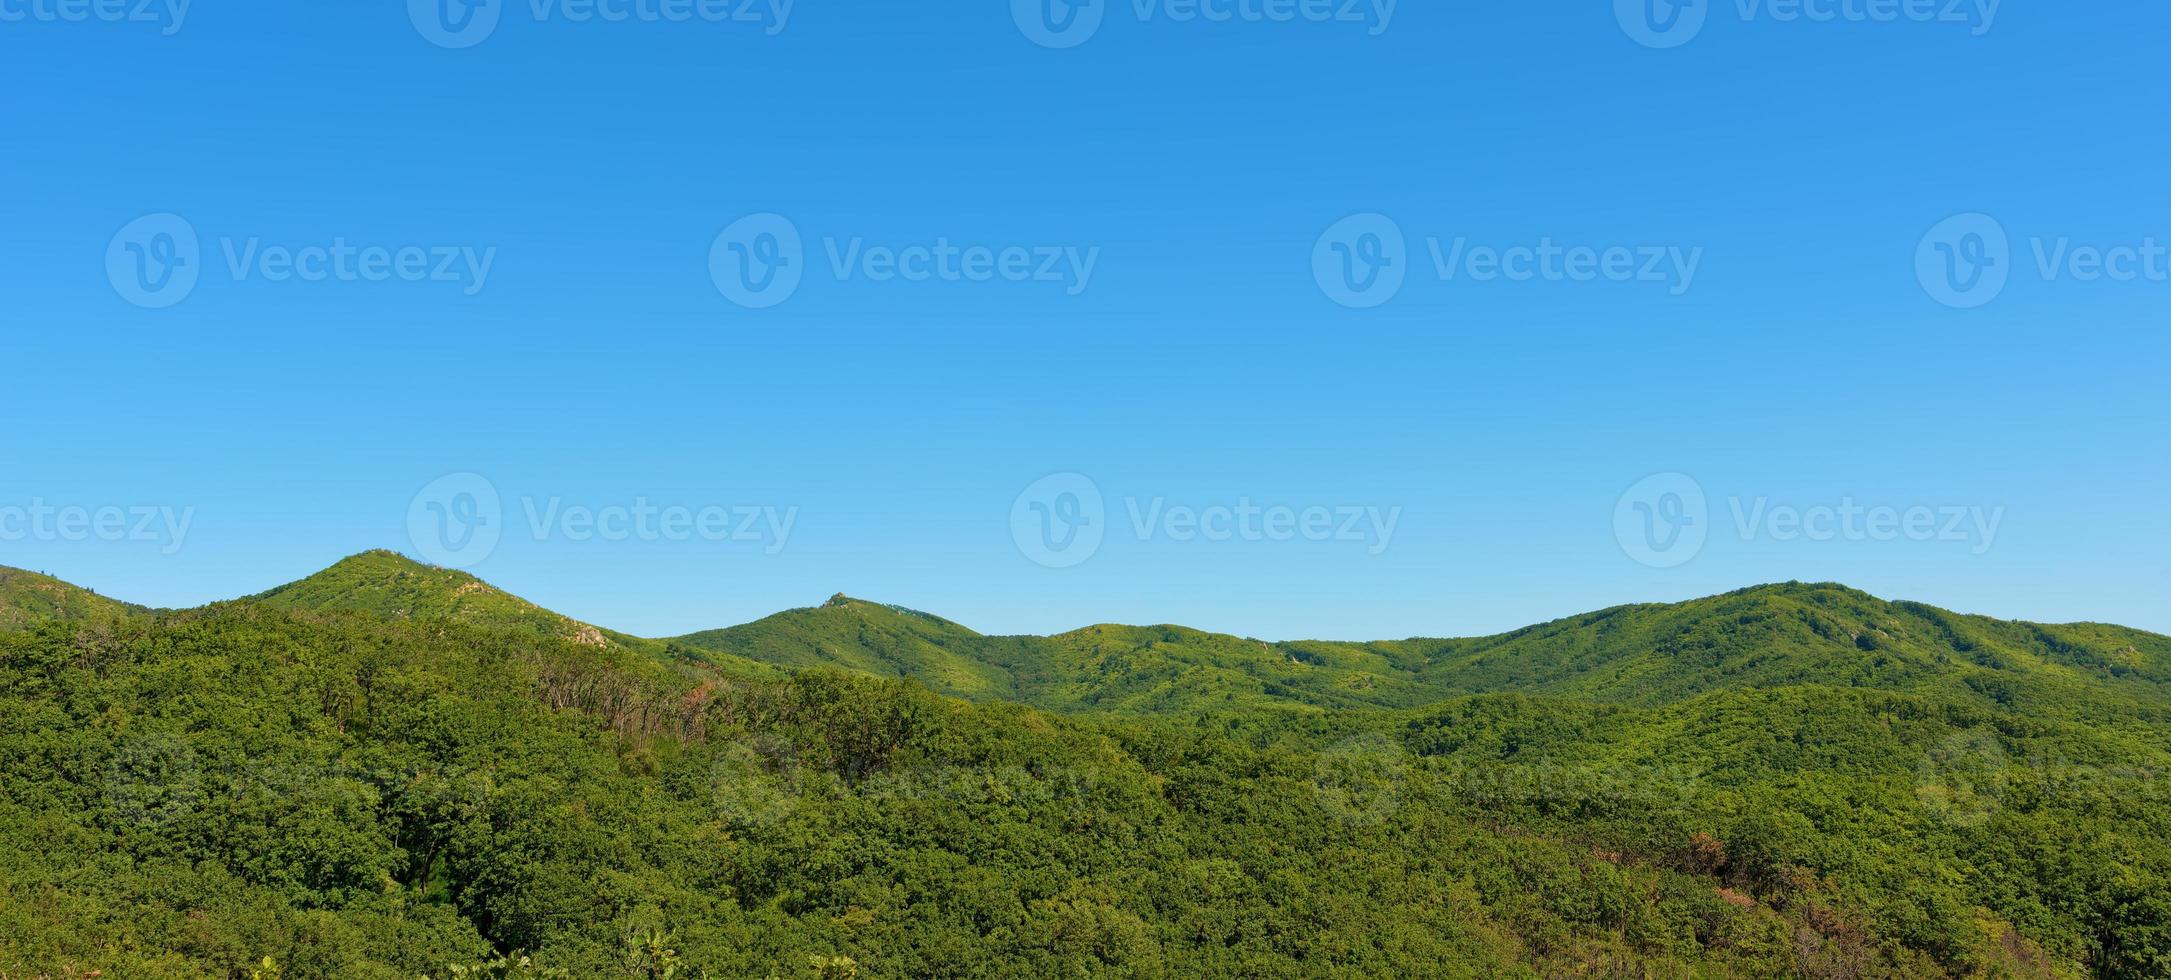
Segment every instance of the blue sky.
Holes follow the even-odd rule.
[[[1997,616],[2171,627],[2165,311],[2171,307],[2162,4],[1708,3],[1660,34],[1638,4],[1392,4],[1101,1],[1056,35],[1029,0],[930,5],[606,0],[596,17],[580,1],[502,0],[457,35],[461,7],[151,3],[137,22],[68,0],[0,0],[0,122],[0,337],[0,558],[151,605],[187,605],[261,590],[372,546],[443,560],[582,619],[655,636],[738,622],[842,592],[931,610],[988,631],[1056,631],[1100,621],[1173,622],[1270,638],[1479,634],[1621,602],[1680,599],[1772,580],[1825,580]]]

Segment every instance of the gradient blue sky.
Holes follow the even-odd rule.
[[[2164,4],[2000,4],[1993,24],[1814,22],[1714,4],[1699,35],[1670,51],[1637,44],[1607,4],[1398,4],[1390,24],[1203,22],[1118,2],[1086,43],[1055,51],[1028,41],[1004,0],[926,5],[799,0],[780,33],[745,23],[577,22],[510,1],[494,34],[462,51],[432,45],[398,3],[238,5],[198,0],[179,28],[29,16],[0,23],[0,289],[0,506],[165,507],[194,514],[181,543],[0,534],[0,563],[34,567],[139,603],[180,606],[262,590],[369,547],[415,551],[407,516],[418,491],[446,473],[481,473],[504,498],[504,539],[472,572],[590,622],[655,636],[729,624],[843,592],[935,611],[989,632],[1056,631],[1100,621],[1171,622],[1270,638],[1474,634],[1628,601],[1673,600],[1779,579],[1828,580],[1974,612],[2053,621],[2095,619],[2171,631],[2166,378],[2171,282],[2040,277],[2032,241],[2107,248],[2171,241]],[[1094,277],[1079,296],[1044,283],[836,281],[819,242],[1097,247]],[[1701,248],[1693,284],[1441,281],[1421,241]],[[236,281],[218,250],[251,239],[288,246],[333,243],[495,248],[487,283]],[[533,538],[519,500],[798,509],[781,552],[751,542]],[[1389,542],[1136,539],[1124,501],[1401,509]],[[1793,540],[1735,529],[1728,500],[1777,505],[2003,508],[1995,541]],[[1383,213],[1410,237],[1409,281],[1376,309],[1337,306],[1312,277],[1313,246],[1338,220]],[[710,279],[711,242],[741,216],[784,214],[806,239],[805,282],[780,306],[744,309]],[[124,225],[171,211],[202,236],[201,282],[170,309],[132,306],[107,276],[106,251]],[[1917,278],[1916,251],[1933,225],[1977,211],[2011,235],[2010,284],[1980,309],[1942,306]],[[1104,497],[1106,542],[1074,568],[1035,564],[1011,533],[1019,493],[1050,473],[1084,473]],[[1708,543],[1677,568],[1639,564],[1614,533],[1623,491],[1660,472],[1688,473],[1708,497]]]

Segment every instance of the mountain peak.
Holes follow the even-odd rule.
[[[1097,625],[1057,635],[988,637],[924,612],[837,595],[821,607],[787,611],[750,624],[677,638],[685,646],[747,657],[789,670],[823,667],[918,679],[937,691],[969,698],[1018,700],[1055,710],[1162,711],[1176,705],[1274,704],[1295,707],[1410,707],[1469,693],[1511,691],[1632,704],[1666,704],[1729,689],[1767,690],[1806,686],[1866,688],[1981,698],[1985,690],[2053,699],[2063,685],[2164,683],[2171,642],[2115,627],[2052,627],[1962,615],[1915,603],[1887,601],[1842,584],[1792,581],[1764,584],[1683,602],[1624,605],[1488,637],[1350,643],[1323,641],[1271,643],[1174,626]]]
[[[467,578],[474,578],[467,573],[426,563],[391,549],[378,548],[364,551],[342,558],[318,574],[324,574],[339,569],[367,568],[416,572],[440,572]]]
[[[916,631],[930,628],[945,634],[979,636],[975,631],[940,616],[909,607],[857,598],[839,591],[817,608],[788,610],[766,618],[763,622],[801,615],[844,617],[865,621],[895,622],[901,619],[913,623],[908,629]]]
[[[981,659],[978,648],[989,641],[973,630],[935,615],[895,605],[868,601],[838,593],[819,607],[790,609],[747,624],[675,637],[670,642],[690,648],[738,656],[790,670],[827,667],[885,676],[913,676],[938,692],[965,697],[997,697],[1015,693],[1007,672]]]
[[[508,627],[594,646],[610,646],[614,640],[597,628],[543,608],[493,586],[468,573],[426,564],[390,550],[375,549],[349,556],[312,575],[254,596],[249,601],[275,608],[325,612],[360,612],[394,619],[417,620],[446,619],[494,627]]]
[[[1858,589],[1836,582],[1807,582],[1796,580],[1767,583],[1736,590],[1728,595],[1767,595],[1796,596],[1826,594],[1842,596],[1858,601],[1884,602],[1888,601]]]

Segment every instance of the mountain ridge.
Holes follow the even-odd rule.
[[[673,638],[670,643],[742,655],[794,669],[823,666],[918,679],[940,692],[973,699],[1016,700],[1051,710],[1145,712],[1272,706],[1302,710],[1412,707],[1463,695],[1515,691],[1645,706],[1683,701],[1712,690],[1817,685],[1907,691],[1946,690],[1973,697],[2065,702],[2100,693],[2112,703],[2149,702],[2171,689],[2171,638],[2105,624],[2040,624],[1955,613],[1912,601],[1889,601],[1837,583],[1785,582],[1750,587],[1686,602],[1625,604],[1489,636],[1356,642],[1313,640],[1270,642],[1170,625],[1099,624],[1048,636],[988,636],[934,617],[858,600],[781,613],[748,624]]]
[[[1836,582],[1765,583],[1684,602],[1622,604],[1488,636],[1364,641],[1267,641],[1169,624],[1146,626],[1100,623],[1050,635],[988,635],[932,613],[837,593],[820,605],[790,609],[734,626],[651,640],[596,626],[540,606],[462,571],[438,568],[381,548],[349,556],[312,575],[228,602],[318,614],[360,614],[400,620],[446,620],[596,647],[620,648],[683,667],[731,676],[774,676],[824,668],[918,681],[940,694],[978,701],[1011,701],[1067,713],[1199,713],[1254,708],[1307,712],[1412,708],[1465,695],[1516,692],[1646,706],[1680,702],[1713,690],[1818,685],[1904,691],[1947,691],[1978,700],[2145,705],[2171,690],[2171,638],[2110,624],[2043,624],[1958,613],[1910,600],[1887,600]],[[19,622],[35,618],[117,618],[151,613],[51,579],[16,573],[14,590],[0,590],[0,613]]]
[[[984,635],[937,616],[845,596],[694,638],[717,649],[610,634],[599,648],[567,634],[569,620],[472,577],[367,552],[263,594],[103,627],[87,591],[17,576],[12,590],[63,621],[0,632],[0,962],[47,973],[227,977],[277,965],[294,978],[433,976],[515,954],[582,977],[683,956],[725,975],[756,975],[845,955],[881,977],[1002,967],[1006,974],[1271,975],[1334,961],[1353,975],[1551,976],[1595,972],[1724,976],[2162,976],[2171,965],[2171,779],[2171,638],[2113,627],[2006,622],[1804,582],[1598,610],[1486,638],[1269,642],[1172,626],[1095,625],[1048,637]]]
[[[1912,599],[1888,599],[1843,583],[1827,581],[1787,580],[1760,583],[1686,600],[1629,602],[1559,617],[1497,633],[1457,636],[1420,634],[1399,639],[1341,640],[1315,637],[1263,642],[1278,644],[1329,643],[1352,645],[1493,639],[1510,636],[1562,622],[1624,610],[1673,607],[1693,602],[1772,592],[1839,592],[1894,605],[1920,605],[1950,615],[1986,619],[2019,625],[2065,628],[2102,627],[2171,639],[2171,635],[2100,620],[2058,622],[2003,618],[1981,613],[1961,613]],[[573,617],[552,611],[467,572],[424,562],[389,548],[375,548],[349,555],[314,573],[259,592],[188,608],[203,608],[225,602],[254,601],[291,590],[346,565],[367,559],[389,561],[409,570],[438,572],[476,583],[527,606],[582,625],[589,625]],[[928,611],[837,592],[822,604],[783,610],[745,622],[680,634],[645,639],[665,640],[718,632],[756,623],[784,613],[829,607],[873,606],[975,632],[970,628]],[[1180,629],[1220,636],[1251,638],[1174,623],[1132,624],[1108,620],[1047,634],[979,634],[992,637],[1011,636],[1059,637],[1096,629]],[[0,563],[0,576],[11,575],[42,579],[143,613],[169,611],[102,596],[93,589],[56,577]],[[644,640],[640,635],[596,626],[607,634]]]

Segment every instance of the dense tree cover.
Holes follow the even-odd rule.
[[[1057,711],[1175,715],[1255,706],[1303,710],[1419,706],[1457,695],[1509,691],[1648,705],[1669,703],[1713,690],[1811,685],[1872,688],[1993,699],[2033,713],[2044,710],[2164,720],[2171,703],[2171,638],[2107,625],[2046,626],[1959,615],[1913,603],[1889,603],[1841,586],[1796,584],[1760,587],[1687,603],[1620,607],[1480,639],[1270,643],[1176,627],[1095,626],[1051,637],[988,637],[925,613],[839,597],[820,608],[788,611],[751,624],[677,638],[672,644],[794,668],[829,666],[886,676],[912,676],[938,692],[979,700],[1011,700]]]
[[[42,574],[0,565],[0,628],[23,625],[47,619],[63,619],[77,621],[121,619],[149,612],[142,608],[110,599]]]
[[[2162,638],[2105,627],[2036,627],[1963,617],[1824,587],[1772,587],[1677,607],[1633,607],[1528,630],[1521,662],[1505,655],[1509,640],[1269,645],[1173,628],[1100,628],[1056,638],[986,638],[931,616],[844,599],[742,642],[590,642],[529,619],[419,614],[364,587],[323,603],[244,601],[179,613],[36,617],[0,632],[0,974],[11,977],[986,976],[2161,976],[2171,972],[2171,830]],[[1359,674],[1429,688],[1375,707],[1325,698]],[[1372,658],[1322,684],[1266,689],[1269,661],[1333,672],[1338,657]],[[1517,674],[1499,689],[1454,691],[1491,671]],[[1066,655],[1106,677],[1098,698]],[[1853,660],[1807,637],[1846,637]],[[1011,702],[1058,696],[1066,714]]]
[[[447,621],[534,634],[590,646],[624,648],[659,657],[669,656],[669,645],[663,641],[643,639],[585,623],[514,596],[464,572],[421,564],[390,551],[377,550],[351,556],[316,574],[239,601],[273,608],[321,612],[360,612],[383,618],[423,622]],[[781,673],[762,663],[746,660],[721,651],[702,651],[699,658],[707,665],[746,677],[779,677]]]

